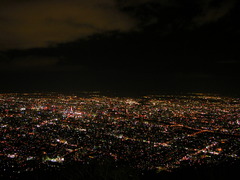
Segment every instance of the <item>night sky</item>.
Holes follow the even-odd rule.
[[[162,92],[174,92],[172,91],[227,93],[232,94],[240,92],[239,84],[240,76],[240,53],[239,49],[240,23],[240,2],[236,0],[10,0],[0,0],[0,71],[1,79],[0,92],[62,91],[66,92],[92,90],[128,92],[134,93],[155,91]]]

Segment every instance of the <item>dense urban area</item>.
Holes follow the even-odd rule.
[[[82,164],[89,164],[92,160],[99,161],[105,158],[111,158],[117,163],[126,163],[131,167],[140,171],[153,170],[157,172],[166,171],[172,171],[180,168],[204,164],[209,165],[215,165],[224,161],[233,162],[240,159],[240,99],[199,93],[183,95],[151,95],[140,97],[105,96],[97,93],[87,93],[79,95],[66,95],[55,93],[9,93],[0,95],[0,176],[16,177],[23,172],[33,172],[38,169],[57,169],[72,162],[78,162]]]

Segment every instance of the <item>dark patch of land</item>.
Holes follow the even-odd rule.
[[[170,172],[163,171],[157,174],[155,171],[139,171],[130,167],[126,164],[123,163],[117,164],[111,159],[104,159],[106,160],[96,162],[95,160],[88,164],[83,164],[75,162],[67,165],[57,170],[54,169],[42,170],[41,169],[31,172],[24,173],[18,176],[12,176],[12,178],[7,177],[7,178],[2,177],[1,180],[11,180],[15,179],[22,180],[48,180],[46,179],[55,180],[146,180],[144,179],[162,180],[180,179],[189,180],[218,180],[233,179],[233,177],[237,177],[239,175],[240,165],[240,161],[226,161],[222,163],[218,164],[210,165],[212,164],[204,165],[200,165],[182,168],[174,170]]]

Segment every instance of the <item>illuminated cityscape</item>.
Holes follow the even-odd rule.
[[[240,30],[239,22],[240,12],[240,0],[87,0],[0,0],[0,176],[0,180],[148,180],[168,180],[172,179],[197,180],[223,180],[236,178],[240,169],[240,58],[239,48]]]
[[[167,171],[169,172],[186,167],[200,165],[215,165],[227,161],[233,162],[240,159],[240,99],[200,93],[181,95],[151,95],[139,97],[127,97],[105,96],[98,93],[87,93],[79,95],[67,95],[55,93],[9,93],[0,95],[0,163],[0,174],[5,177],[9,176],[16,177],[20,174],[27,172],[33,172],[38,169],[59,169],[68,163],[75,162],[82,164],[89,164],[92,160],[100,161],[105,158],[112,158],[116,164],[121,163],[127,164],[131,167],[140,171],[152,170],[158,172]]]

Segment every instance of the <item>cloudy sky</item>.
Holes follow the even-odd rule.
[[[2,80],[1,91],[13,91],[24,90],[28,91],[41,90],[63,90],[100,89],[109,90],[123,89],[127,91],[131,89],[151,90],[186,89],[199,91],[204,89],[215,90],[229,89],[228,85],[232,89],[237,89],[236,83],[239,79],[239,73],[238,69],[240,60],[238,49],[239,43],[237,39],[240,33],[239,20],[239,1],[233,0],[106,0],[0,0],[0,69]]]
[[[181,18],[177,17],[178,15],[183,16],[183,14],[172,13],[175,19],[163,16],[172,16],[166,12],[156,12],[159,10],[165,11],[165,9],[174,9],[179,12],[185,9],[190,12],[185,12],[191,17],[185,17],[190,19],[188,23],[190,23],[188,28],[199,26],[209,23],[216,22],[228,14],[237,2],[234,0],[225,1],[221,0],[198,0],[194,3],[190,1],[186,1],[166,0],[130,0],[126,1],[122,0],[87,0],[89,1],[81,0],[13,0],[9,1],[5,0],[1,0],[0,5],[0,37],[1,41],[0,48],[4,49],[19,48],[23,49],[39,47],[47,47],[52,44],[63,43],[68,42],[97,33],[102,33],[115,30],[122,32],[136,31],[141,20],[141,16],[146,18],[143,23],[147,24],[156,23],[162,19],[169,19],[168,25],[171,26],[172,20],[180,20]],[[146,15],[140,14],[144,9],[134,12],[138,8],[147,3],[155,3],[159,5],[160,9],[154,9],[154,6],[146,6]],[[151,15],[148,11],[152,11],[152,17],[146,17]],[[157,15],[162,13],[162,17],[158,17]],[[133,8],[128,12],[127,8]],[[187,21],[187,19],[182,19],[182,21]]]
[[[89,1],[81,0],[16,0],[11,1],[5,1],[1,2],[0,12],[1,22],[1,48],[22,48],[45,47],[57,43],[68,42],[97,33],[114,30],[124,31],[128,31],[133,28],[135,24],[135,20],[123,13],[118,9],[115,1],[111,0],[87,0]]]

